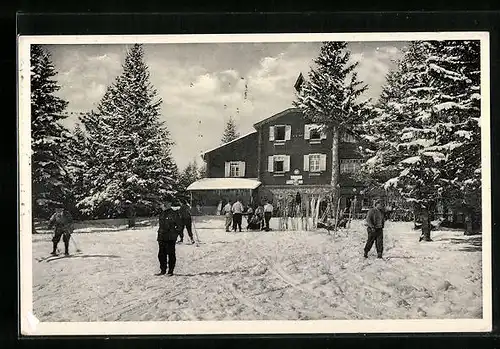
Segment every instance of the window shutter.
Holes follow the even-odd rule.
[[[326,171],[326,154],[321,154],[320,157],[320,171]]]
[[[289,172],[290,170],[290,156],[288,155],[284,157],[284,170],[285,172]]]
[[[310,139],[310,126],[309,124],[305,124],[304,127],[304,139],[306,139],[306,140]]]
[[[240,171],[240,177],[245,177],[245,162],[243,161],[241,161],[239,165]]]
[[[305,171],[309,171],[309,155],[304,155],[304,165],[303,170]]]
[[[225,177],[229,177],[230,175],[230,162],[225,162]]]
[[[274,126],[270,126],[269,129],[269,139],[270,141],[274,141],[275,137],[275,128]]]
[[[273,156],[269,156],[268,159],[268,170],[269,172],[273,172],[274,164],[274,158]]]
[[[286,125],[285,128],[285,140],[291,140],[291,125]]]

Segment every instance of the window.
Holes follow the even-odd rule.
[[[244,177],[245,175],[245,162],[241,161],[230,161],[225,163],[225,177]]]
[[[275,129],[275,140],[278,141],[285,141],[285,126],[276,126]]]
[[[354,143],[356,142],[356,138],[351,134],[343,132],[341,135],[341,142],[350,143]]]
[[[270,126],[269,131],[269,139],[270,141],[279,142],[281,143],[291,139],[291,125],[276,125],[274,126]]]
[[[340,172],[343,173],[353,173],[359,170],[362,165],[365,161],[362,159],[341,159],[340,162]]]
[[[240,166],[239,162],[231,162],[230,165],[230,177],[240,177]]]
[[[273,155],[268,157],[268,170],[269,172],[282,173],[290,171],[290,156],[286,155]]]
[[[313,154],[309,156],[309,171],[314,172],[319,172],[320,170],[320,154]]]
[[[322,125],[314,124],[305,124],[304,127],[304,139],[313,141],[317,142],[327,138],[325,130],[320,126]]]
[[[274,172],[284,172],[284,160],[280,159],[275,159],[274,162]]]
[[[304,155],[304,171],[317,172],[318,172],[326,171],[326,154],[307,154],[309,155]]]
[[[321,138],[321,134],[318,129],[312,129],[310,133],[310,139],[313,140],[320,140]]]

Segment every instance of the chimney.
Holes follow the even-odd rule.
[[[302,74],[303,73],[299,73],[299,75],[294,85],[295,90],[298,92],[300,92],[300,90],[301,86],[304,81],[304,78]]]

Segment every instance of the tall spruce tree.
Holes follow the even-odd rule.
[[[478,178],[480,174],[479,160],[480,142],[478,123],[479,117],[479,76],[479,51],[464,41],[432,42],[412,42],[398,66],[397,70],[389,75],[380,100],[365,128],[370,131],[372,140],[378,144],[375,156],[368,161],[369,172],[384,178],[383,173],[393,175],[385,184],[386,188],[394,187],[409,201],[414,203],[422,221],[422,239],[430,242],[430,214],[434,209],[437,202],[457,202],[449,198],[458,198],[463,204],[468,200],[458,192],[466,192],[467,185],[471,184],[471,192],[477,192],[480,185]]]
[[[33,209],[34,217],[48,217],[57,205],[67,205],[66,201],[69,194],[69,179],[65,167],[67,161],[69,133],[59,122],[67,117],[63,113],[68,103],[55,94],[60,88],[54,78],[57,74],[48,51],[39,45],[31,45],[31,123],[32,169],[32,185]]]
[[[88,189],[85,183],[84,178],[91,160],[90,161],[91,156],[86,136],[79,123],[76,125],[72,133],[72,137],[70,141],[70,157],[67,166],[71,181],[71,189],[70,208],[74,217],[79,217],[81,214],[76,205],[78,201],[84,198]]]
[[[89,186],[89,193],[78,203],[83,211],[96,217],[114,217],[122,215],[130,205],[135,206],[138,214],[150,214],[158,210],[160,204],[169,195],[176,195],[178,175],[177,167],[171,155],[172,144],[167,128],[160,120],[160,111],[161,101],[149,81],[150,74],[144,60],[143,45],[135,44],[128,50],[123,67],[123,72],[107,90],[96,110],[81,118],[86,130],[89,147],[92,157],[91,161],[93,166],[89,166],[84,180]]]
[[[442,154],[447,159],[443,170],[446,175],[446,180],[443,190],[444,195],[450,205],[464,209],[466,221],[465,230],[466,234],[470,234],[480,229],[481,207],[481,162],[480,99],[480,41],[433,41],[428,43],[433,54],[427,60],[430,77],[438,92],[434,97],[434,117],[436,121],[436,145],[429,150]]]
[[[237,128],[233,118],[231,116],[226,124],[223,135],[221,141],[222,144],[232,141],[236,139],[241,135],[237,132]]]
[[[333,212],[335,212],[340,189],[339,179],[340,173],[338,146],[340,132],[347,130],[351,132],[356,131],[362,120],[362,112],[366,103],[359,102],[358,98],[368,88],[358,78],[356,71],[358,63],[352,61],[346,42],[324,42],[320,50],[320,54],[314,61],[316,67],[310,70],[307,78],[302,85],[294,105],[302,110],[305,116],[309,121],[322,125],[332,138],[331,162],[332,166],[332,175],[331,179]]]

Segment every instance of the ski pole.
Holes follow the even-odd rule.
[[[197,246],[200,242],[200,241],[197,231],[196,227],[194,223],[194,219],[192,222],[193,228],[197,241]]]
[[[72,237],[72,233],[70,236],[70,240],[73,242],[75,249],[76,247],[76,252],[81,252],[81,250],[79,249],[77,244],[73,236]]]

